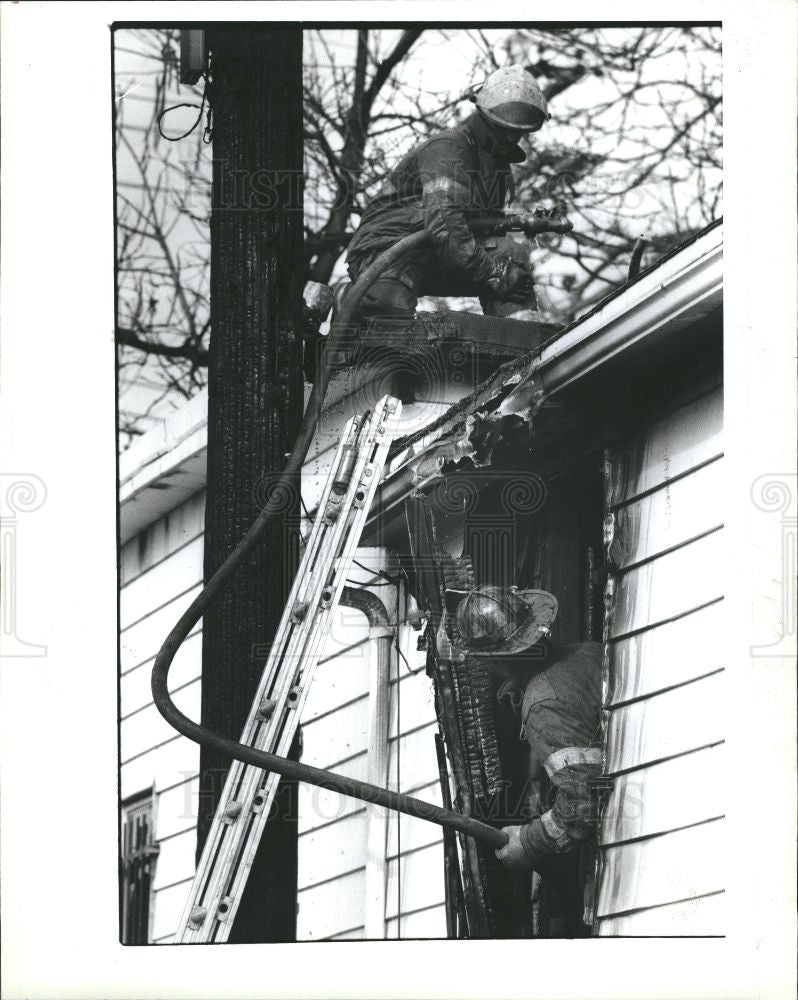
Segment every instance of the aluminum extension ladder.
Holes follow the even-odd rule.
[[[331,619],[337,607],[401,413],[401,401],[385,395],[371,412],[347,422],[319,503],[317,514],[240,742],[285,757],[293,741]],[[279,775],[233,760],[176,935],[178,943],[219,943],[227,941],[279,782]]]

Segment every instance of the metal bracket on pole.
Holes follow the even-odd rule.
[[[198,82],[207,66],[207,57],[205,31],[197,29],[180,29],[180,50],[179,79],[181,84],[193,85]]]

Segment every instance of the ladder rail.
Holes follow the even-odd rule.
[[[251,827],[248,817],[246,822],[238,824],[235,832],[241,835],[237,837],[232,830],[227,833],[223,864],[217,864],[216,877],[210,887],[206,884],[202,898],[215,912],[223,899],[231,894],[227,890],[231,871],[240,870],[240,841]],[[284,753],[288,751],[295,727],[290,725],[290,718],[301,708],[296,703],[292,708],[286,704],[285,695],[294,688],[296,679],[292,663],[283,673],[282,689],[279,694],[279,712],[275,712],[274,723],[269,732],[269,740],[257,740],[264,745],[274,745],[274,735],[282,735],[279,744]],[[237,799],[246,804],[251,803],[263,779],[262,770],[255,767],[245,774],[243,787],[236,791]],[[258,829],[265,821],[276,784],[272,782],[261,789],[260,818],[254,822],[253,836],[258,836]],[[361,483],[364,463],[363,458],[368,452],[361,449],[361,461],[356,465],[348,493],[348,501]],[[322,567],[313,596],[314,601],[319,595],[319,588],[323,586],[329,577],[328,561],[321,560]],[[225,920],[230,923],[234,914],[230,911],[237,906],[238,900],[233,892],[232,908],[229,904],[225,907]],[[318,620],[313,622],[309,638],[322,635]],[[305,658],[314,651],[308,648],[306,642],[304,652]],[[350,528],[344,523],[350,538],[352,533]],[[348,518],[341,517],[340,522],[347,522]],[[322,617],[329,617],[329,612]]]
[[[324,615],[324,619],[314,634],[314,648],[309,651],[309,662],[306,673],[303,667],[300,699],[295,709],[296,717],[299,723],[309,693],[321,651],[321,643],[328,633],[329,623],[339,603],[346,580],[346,576],[368,514],[371,498],[376,487],[378,477],[374,474],[367,501],[357,513],[348,536],[346,547],[338,559],[339,567],[337,572],[334,597]],[[247,875],[254,861],[260,835],[252,835],[241,860],[240,873],[232,883],[230,894],[233,898],[235,909],[240,901]],[[265,826],[267,809],[271,806],[279,781],[279,775],[269,771],[267,802],[261,817],[256,822],[261,828]],[[390,439],[386,434],[386,440],[373,464],[381,467],[387,454]],[[277,752],[284,756],[289,753],[294,733],[284,737]],[[234,915],[234,909],[231,913],[231,920]]]
[[[296,706],[288,705],[288,699],[295,686],[295,674],[308,652],[308,643],[318,631],[318,616],[329,575],[329,567],[349,529],[348,512],[359,485],[359,474],[364,464],[363,455],[359,454],[346,487],[346,493],[340,504],[341,512],[333,524],[330,537],[324,539],[324,549],[319,556],[309,579],[301,572],[306,581],[300,600],[310,609],[293,635],[290,647],[280,652],[274,679],[275,686],[265,691],[276,703],[276,707],[265,728],[261,727],[255,744],[260,749],[272,748],[284,729]],[[243,841],[249,830],[249,816],[263,776],[260,769],[239,767],[228,785],[219,806],[223,818],[227,808],[235,803],[245,818],[229,825],[224,819],[217,825],[223,845],[208,856],[213,858],[213,869],[196,901],[216,914],[230,894],[227,887],[238,865]],[[239,901],[224,904],[224,920],[231,924],[231,911]],[[356,443],[361,442],[370,425],[367,421],[359,428]],[[272,803],[268,798],[259,804],[259,813],[269,808]],[[285,616],[291,616],[292,608],[287,604]],[[350,456],[344,456],[342,462],[350,462]],[[319,518],[325,517],[323,507]]]
[[[169,672],[178,650],[205,611],[218,597],[244,559],[251,553],[267,526],[279,509],[279,505],[270,498],[243,537],[168,633],[155,657],[151,677],[151,687],[154,703],[163,717],[178,733],[195,742],[212,748],[234,760],[325,788],[460,831],[496,848],[508,843],[507,835],[487,824],[409,796],[265,752],[228,738],[192,720],[177,707],[169,692]],[[330,377],[328,359],[344,342],[354,323],[361,300],[375,280],[390,266],[426,242],[426,231],[406,236],[380,254],[358,277],[333,321],[327,344],[295,443],[282,474],[280,485],[287,488],[293,476],[299,476],[318,421]]]
[[[229,831],[226,825],[214,823],[209,831],[196,873],[192,892],[186,905],[179,925],[178,937],[185,933],[192,908],[202,902],[208,895],[207,879],[210,867]],[[259,684],[244,730],[242,742],[252,746],[255,731],[260,723],[256,720],[257,710],[273,681],[275,659],[270,655]],[[346,448],[358,420],[353,417],[347,424],[343,434],[322,493],[322,501],[326,503],[343,460]],[[246,765],[233,759],[220,797],[219,808],[223,808],[230,803],[232,790],[237,784]],[[319,516],[314,522],[303,559],[311,552],[322,544],[328,527]],[[285,613],[281,620],[272,650],[280,649],[284,643],[291,642],[294,624]],[[289,608],[298,600],[307,583],[304,573],[298,572],[289,593]],[[203,888],[201,892],[196,891],[198,881]]]
[[[284,644],[273,647],[241,741],[260,749],[274,748],[283,755],[289,751],[310,686],[322,643],[342,590],[393,435],[385,433],[386,420],[392,415],[395,426],[401,405],[385,398],[359,426],[350,421],[353,433],[345,433],[329,475],[309,543],[282,620]],[[263,769],[236,761],[230,770],[181,921],[178,936],[182,941],[219,940],[227,938],[280,778],[271,772],[265,780]],[[342,468],[347,468],[348,482],[331,529],[323,533],[328,500]],[[266,696],[274,703],[274,709],[265,726],[258,709]],[[198,926],[190,919],[198,906],[206,913]],[[308,610],[297,625],[295,611],[298,601]],[[307,575],[305,563],[312,561],[314,570]]]

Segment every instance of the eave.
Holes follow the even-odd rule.
[[[718,221],[610,296],[532,354],[501,366],[489,379],[414,437],[399,441],[375,500],[368,527],[384,520],[413,490],[429,485],[442,477],[440,467],[445,459],[468,454],[468,421],[481,412],[497,417],[526,413],[620,356],[644,354],[662,342],[721,309],[723,284],[722,256],[723,236],[722,221]]]
[[[468,423],[476,414],[491,412],[496,415],[523,414],[621,356],[645,353],[661,342],[722,307],[722,223],[718,221],[610,295],[590,311],[533,352],[503,364],[489,378],[412,437],[398,440],[376,499],[363,541],[373,544],[368,534],[415,489],[440,479],[442,459],[468,451]],[[203,391],[123,453],[119,463],[120,533],[122,544],[205,486],[207,437],[207,393]]]

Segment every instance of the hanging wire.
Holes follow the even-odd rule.
[[[394,578],[383,570],[370,568],[353,558],[352,562],[366,572],[373,573],[376,577],[380,577],[388,583],[384,584],[373,584],[374,586],[391,585],[395,585],[396,580],[400,578],[398,577]]]
[[[410,675],[413,675],[419,672],[424,666],[414,669],[412,668],[409,662],[399,646],[398,635],[398,624],[406,624],[405,620],[401,622],[397,621],[396,624],[394,645],[398,655],[404,662]]]
[[[212,106],[208,98],[208,89],[209,85],[208,72],[204,71],[203,76],[204,83],[201,104],[197,105],[193,103],[183,102],[164,108],[157,117],[157,125],[160,135],[166,140],[172,142],[180,141],[191,134],[201,122],[207,104],[206,124],[203,133],[203,142],[209,144],[212,140]],[[198,110],[198,116],[190,128],[179,136],[170,136],[165,133],[162,127],[162,122],[167,113],[182,108],[192,108]]]
[[[396,587],[397,593],[397,616],[396,627],[394,637],[394,643],[397,653],[405,663],[408,672],[411,676],[416,674],[425,669],[426,663],[414,669],[409,662],[407,658],[400,648],[398,627],[399,625],[408,623],[407,614],[407,605],[405,604],[404,614],[401,619],[398,612],[401,582],[403,575],[407,583],[407,575],[403,568],[400,568],[400,572],[394,577],[389,577]],[[398,675],[398,663],[397,665],[397,677]]]
[[[361,581],[347,578],[346,582],[356,586],[365,587],[383,587],[395,585],[395,578],[391,576],[382,570],[369,568],[353,557],[352,562],[367,573],[373,574],[373,580]],[[382,578],[382,582],[378,582],[378,578]]]

